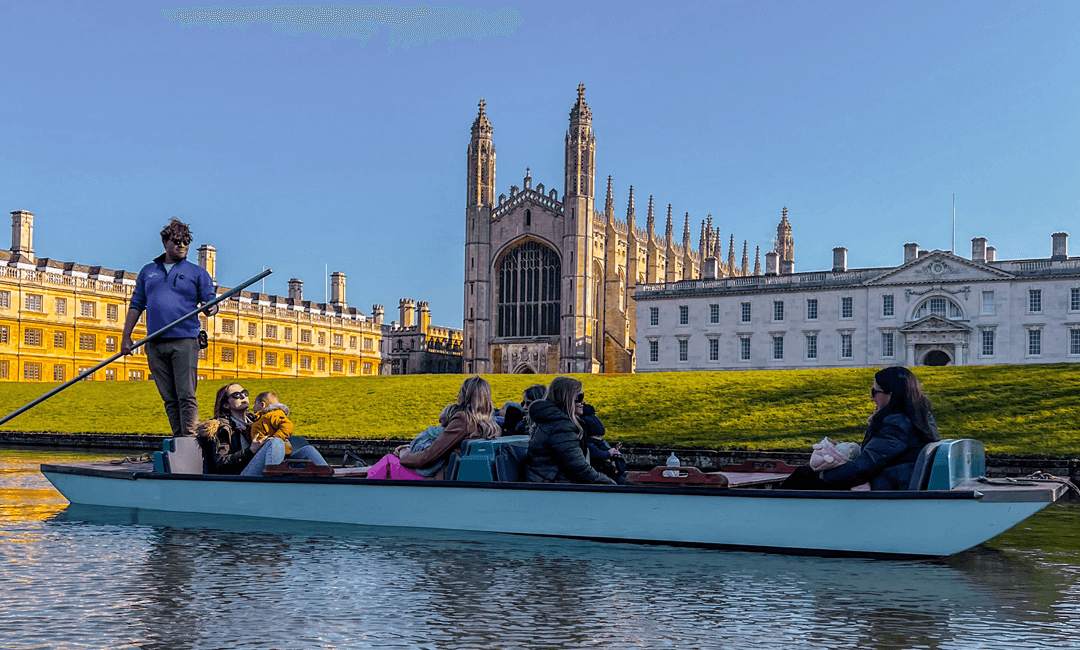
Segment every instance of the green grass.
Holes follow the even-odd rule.
[[[859,441],[872,408],[868,393],[875,369],[578,375],[612,439],[626,442],[721,448],[772,449],[805,449],[826,435]],[[989,453],[1072,455],[1080,454],[1080,364],[923,368],[916,371],[933,403],[943,437],[976,437],[984,442]],[[248,379],[241,382],[253,393],[272,389],[291,407],[298,434],[313,437],[408,438],[434,422],[441,408],[456,398],[462,375],[425,375],[334,379]],[[166,433],[167,425],[153,382],[81,382],[3,426],[10,430],[66,432]],[[552,376],[490,375],[495,403],[519,399],[523,389],[534,383],[549,383]],[[0,413],[8,413],[50,389],[48,384],[4,383],[0,385]],[[207,417],[219,382],[203,382],[198,390],[202,414]]]

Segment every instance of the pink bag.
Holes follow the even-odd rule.
[[[408,468],[402,466],[399,458],[393,454],[387,454],[367,470],[367,478],[372,479],[415,480],[424,480],[424,477]]]

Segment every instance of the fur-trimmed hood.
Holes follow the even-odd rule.
[[[285,416],[290,416],[290,411],[286,404],[280,403],[276,403],[268,406],[263,409],[256,414],[256,418],[272,411],[278,410],[282,411]]]

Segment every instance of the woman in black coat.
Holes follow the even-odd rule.
[[[527,482],[545,482],[615,484],[613,480],[596,471],[586,460],[583,448],[583,431],[580,422],[584,399],[581,382],[569,377],[557,377],[552,382],[544,399],[531,402],[528,415],[534,426],[524,467]]]
[[[876,406],[863,440],[861,453],[852,460],[834,469],[815,473],[809,466],[800,467],[780,485],[780,489],[823,490],[843,490],[869,482],[872,490],[907,490],[919,452],[927,443],[940,440],[928,399],[922,393],[920,384],[914,374],[905,367],[896,366],[883,369],[876,374],[870,395]]]

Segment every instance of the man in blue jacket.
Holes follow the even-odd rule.
[[[188,226],[173,217],[160,234],[166,252],[140,270],[127,314],[121,344],[121,352],[126,355],[133,349],[132,332],[142,312],[146,312],[146,328],[149,335],[215,298],[215,284],[206,270],[186,260],[192,237]],[[174,436],[194,435],[198,416],[196,393],[200,322],[197,315],[193,315],[144,346],[152,375],[162,399]],[[202,313],[212,317],[218,310],[215,305]]]

